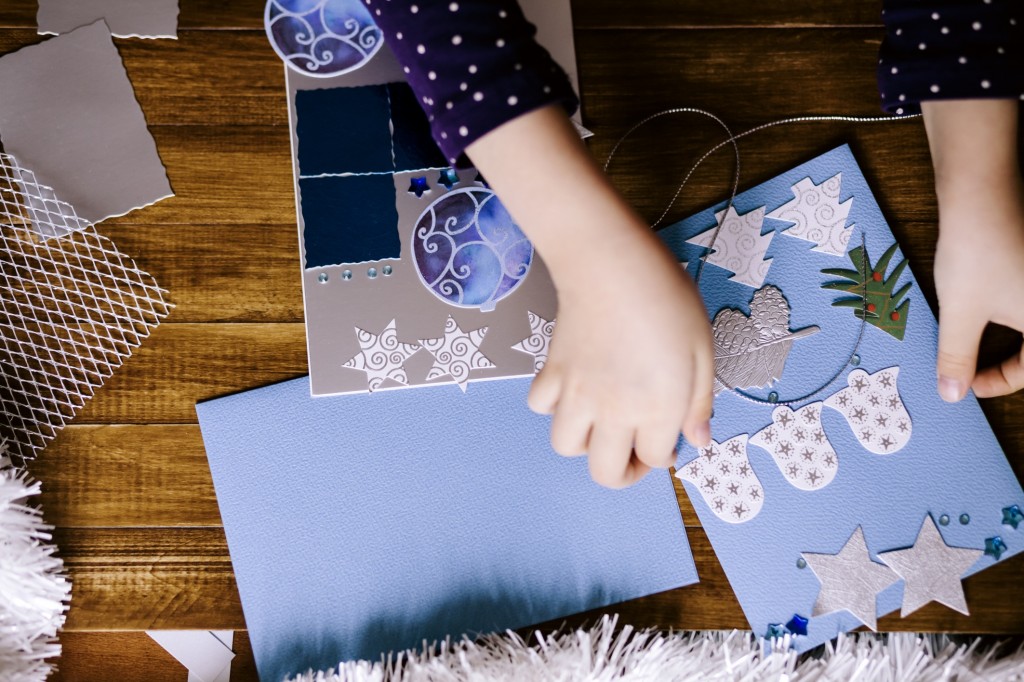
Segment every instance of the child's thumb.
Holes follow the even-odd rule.
[[[978,349],[983,331],[987,323],[984,319],[961,312],[943,315],[940,310],[940,322],[937,372],[938,376],[938,391],[943,400],[950,402],[957,402],[965,396],[975,377],[977,366]]]

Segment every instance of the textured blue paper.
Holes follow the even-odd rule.
[[[305,177],[326,174],[357,173],[389,173],[394,170],[391,152],[390,113],[387,87],[383,85],[358,87],[305,90],[297,92],[295,102],[297,118],[298,158],[300,173]]]
[[[406,83],[392,83],[387,86],[389,91],[392,127],[392,138],[395,168],[399,172],[446,168],[450,165],[436,144],[432,136],[429,122],[411,88]]]
[[[697,582],[672,484],[665,472],[656,472],[623,492],[604,489],[590,481],[585,458],[562,458],[553,453],[548,442],[549,420],[532,414],[525,405],[529,379],[474,383],[465,395],[455,386],[311,399],[307,377],[197,405],[198,413],[243,607],[261,679],[277,682],[283,675],[331,667],[340,660],[375,659],[384,651],[419,646],[422,640],[519,627]]]
[[[306,178],[299,179],[306,268],[398,258],[401,254],[401,242],[398,230],[398,216],[393,175],[377,175]]]
[[[872,326],[866,326],[859,349],[860,367],[870,373],[898,364],[898,387],[913,421],[912,437],[906,447],[893,455],[879,456],[862,448],[838,411],[822,409],[823,426],[839,458],[839,471],[830,485],[813,493],[796,489],[785,480],[768,452],[750,445],[748,458],[765,488],[764,506],[757,518],[736,526],[717,519],[694,486],[684,484],[753,630],[763,635],[769,623],[786,623],[795,613],[809,617],[820,585],[810,569],[796,567],[801,552],[836,554],[860,524],[872,554],[913,545],[926,514],[951,516],[951,525],[940,529],[947,544],[983,550],[985,538],[1000,534],[1010,549],[1002,560],[1024,549],[1024,524],[1018,531],[1001,524],[1001,507],[1024,503],[1024,494],[973,395],[955,406],[942,402],[935,391],[937,324],[916,282],[909,294],[911,301],[905,340],[901,342]],[[781,380],[771,389],[750,391],[765,398],[772,389],[784,400],[811,392],[841,368],[852,351],[861,323],[850,309],[830,306],[843,292],[820,289],[820,284],[837,278],[819,273],[823,268],[851,268],[850,260],[812,251],[813,244],[781,234],[789,224],[767,218],[762,231],[777,230],[766,255],[774,259],[765,283],[780,287],[792,308],[791,330],[818,324],[822,332],[794,343]],[[874,261],[895,241],[848,147],[843,146],[737,196],[735,204],[740,215],[764,205],[769,213],[792,198],[791,186],[808,176],[817,184],[842,171],[842,199],[855,198],[847,223],[856,225],[849,248],[865,243]],[[752,404],[728,392],[717,397],[712,425],[713,437],[720,442],[739,434],[754,434],[771,422],[772,407]],[[699,284],[711,317],[724,306],[746,309],[754,289],[729,281],[730,272],[705,264]],[[702,249],[684,242],[716,224],[711,208],[664,230],[660,235],[695,276]],[[796,638],[796,648],[806,650],[860,624],[848,612],[811,619],[808,635]],[[880,594],[878,615],[898,609],[902,598],[902,581]],[[849,366],[829,390],[792,408],[824,398],[845,386]],[[695,450],[688,446],[681,452],[680,463],[694,459]],[[994,563],[986,555],[971,570],[976,572]],[[963,512],[971,517],[968,526],[957,522]],[[907,269],[897,287],[913,277]],[[903,259],[898,252],[891,265]]]

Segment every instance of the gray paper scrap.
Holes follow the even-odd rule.
[[[179,9],[177,0],[38,0],[37,24],[39,34],[63,34],[101,19],[105,20],[114,36],[130,38],[177,38],[177,29]]]
[[[39,183],[52,188],[57,196],[73,206],[78,216],[90,223],[125,214],[173,195],[167,175],[106,23],[99,21],[69,33],[0,57],[0,139],[6,152],[16,157],[23,166],[32,169]]]

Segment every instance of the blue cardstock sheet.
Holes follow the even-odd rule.
[[[378,659],[384,652],[412,647],[441,638],[516,628],[694,583],[698,580],[671,481],[665,471],[654,472],[632,488],[614,492],[591,482],[585,458],[561,458],[550,449],[548,420],[527,409],[528,378],[474,383],[466,394],[454,385],[312,399],[306,377],[199,404],[197,410],[246,620],[261,680],[276,682],[286,675],[336,666],[340,660]]]
[[[795,648],[805,651],[861,624],[846,610],[810,618],[820,584],[810,568],[797,565],[802,553],[836,554],[860,525],[871,554],[913,546],[926,515],[953,519],[939,529],[947,545],[984,550],[986,538],[1000,536],[1008,547],[1002,561],[1024,549],[1024,523],[1017,529],[1002,524],[1002,507],[1024,504],[1024,494],[973,394],[958,404],[943,403],[936,391],[937,323],[909,269],[904,271],[897,287],[912,281],[905,338],[901,341],[873,326],[864,324],[862,340],[856,342],[862,323],[851,309],[831,306],[844,292],[820,288],[822,283],[838,279],[820,271],[830,268],[851,268],[851,259],[811,250],[814,244],[782,234],[791,224],[766,217],[761,233],[776,232],[764,257],[773,258],[765,283],[779,287],[791,306],[791,330],[817,325],[821,332],[795,341],[780,380],[770,387],[750,389],[746,393],[766,399],[773,390],[780,402],[813,392],[838,373],[840,379],[823,392],[792,406],[793,410],[842,390],[853,364],[870,373],[898,365],[898,389],[912,420],[912,436],[899,452],[879,456],[861,446],[840,412],[823,408],[822,425],[840,461],[832,483],[812,492],[789,485],[768,451],[748,445],[749,462],[763,485],[763,509],[748,522],[735,524],[719,520],[691,482],[683,484],[754,632],[764,634],[770,624],[785,624],[796,614],[810,619],[807,635],[795,637]],[[840,147],[735,197],[735,205],[740,216],[764,206],[768,213],[793,199],[791,187],[806,177],[818,184],[842,172],[841,201],[854,197],[846,224],[855,226],[848,248],[866,245],[873,263],[896,241],[848,147]],[[752,435],[772,423],[773,406],[752,402],[726,390],[715,399],[712,436],[720,443],[740,434]],[[728,279],[733,273],[706,262],[698,283],[711,318],[725,306],[747,310],[754,289]],[[703,248],[685,242],[716,225],[714,211],[726,208],[724,203],[663,230],[660,235],[695,277]],[[878,616],[900,609],[903,580],[878,594]],[[680,451],[680,468],[698,456],[694,448],[685,444]],[[997,559],[985,554],[967,574],[989,568]],[[903,259],[897,252],[891,265]]]

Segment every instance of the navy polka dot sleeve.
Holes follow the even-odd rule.
[[[530,111],[552,103],[561,103],[570,115],[579,104],[567,77],[544,48],[534,40],[535,27],[527,21],[515,0],[364,0],[384,34],[385,41],[397,57],[430,122],[433,135],[446,157],[455,165],[468,165],[463,153],[469,144],[508,121]]]
[[[883,108],[890,113],[901,115],[920,112],[920,102],[929,100],[995,98],[1024,98],[1024,35],[1019,22],[1024,18],[1024,4],[1017,0],[886,0],[883,15],[886,33],[880,52],[878,79]]]

